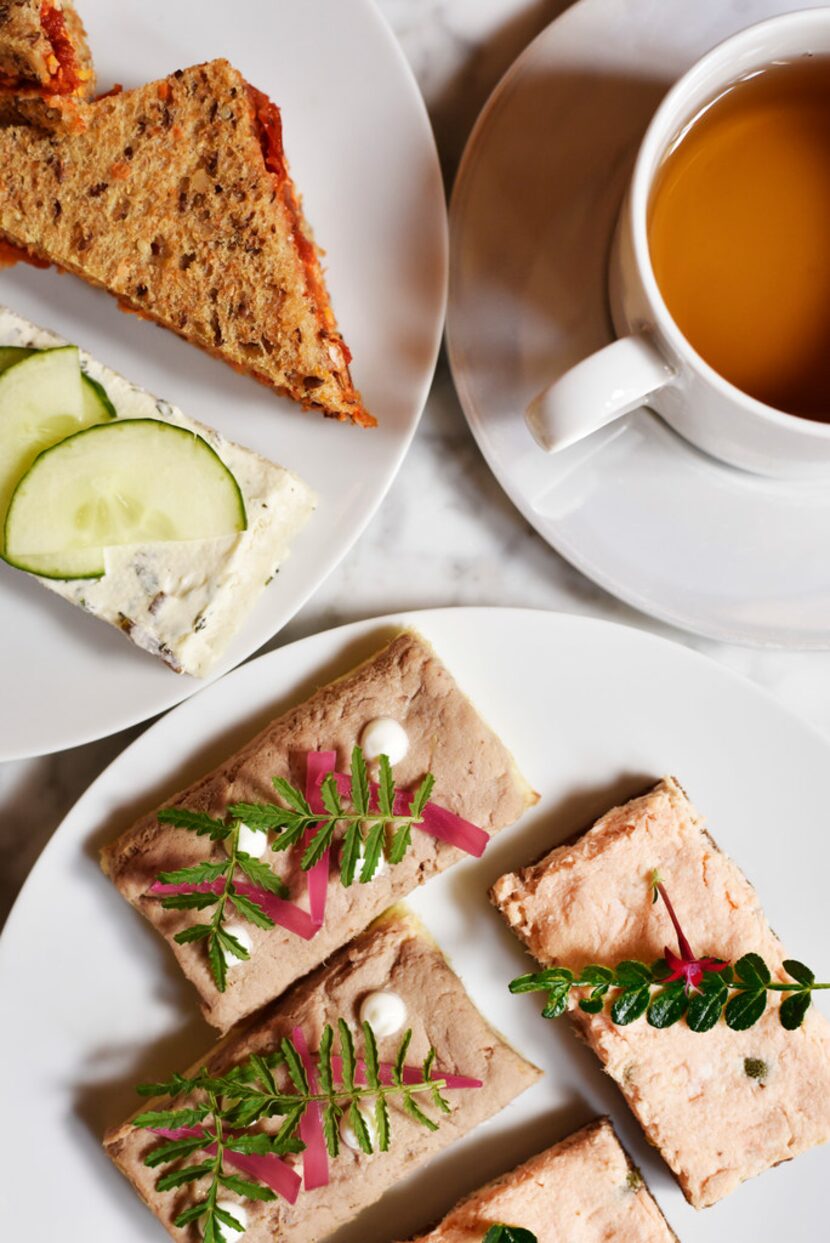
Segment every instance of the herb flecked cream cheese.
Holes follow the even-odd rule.
[[[317,498],[299,476],[222,437],[219,433],[186,417],[179,409],[139,388],[80,351],[82,370],[103,386],[119,420],[152,419],[191,431],[203,438],[234,476],[245,504],[247,529],[223,537],[114,546],[105,550],[105,572],[102,578],[67,580],[39,578],[40,583],[58,595],[123,631],[136,645],[160,657],[176,671],[203,677],[221,654],[288,553],[292,542],[313,514]],[[0,307],[0,345],[49,348],[66,344],[61,338]]]

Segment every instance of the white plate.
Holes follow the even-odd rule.
[[[2,1126],[0,1130],[0,1236],[5,1240],[51,1243],[58,1229],[64,1243],[141,1243],[166,1237],[99,1149],[100,1134],[135,1108],[134,1083],[182,1068],[213,1042],[189,989],[157,935],[125,903],[97,868],[97,850],[136,816],[224,757],[278,711],[375,649],[403,619],[424,632],[510,748],[543,798],[536,809],[495,841],[481,861],[469,861],[434,880],[412,900],[484,1012],[519,1050],[547,1072],[538,1086],[343,1230],[338,1243],[405,1239],[445,1211],[456,1198],[602,1112],[609,1112],[683,1243],[816,1241],[825,1235],[830,1151],[815,1150],[748,1183],[719,1205],[700,1214],[688,1207],[665,1167],[645,1142],[616,1089],[568,1028],[541,1020],[537,998],[510,998],[505,984],[527,966],[527,957],[487,901],[487,887],[503,871],[524,864],[665,772],[676,774],[709,817],[719,843],[745,868],[788,947],[820,969],[830,967],[826,919],[826,878],[830,870],[826,775],[830,764],[829,744],[751,684],[679,645],[605,622],[531,611],[458,609],[358,623],[294,643],[244,666],[156,723],[116,760],[76,805],[36,865],[0,939]]]
[[[518,508],[552,546],[597,583],[635,607],[666,621],[717,639],[751,644],[800,648],[830,648],[830,488],[765,480],[721,465],[697,451],[645,409],[555,458],[547,457],[532,442],[521,415],[529,399],[555,376],[611,339],[606,302],[606,264],[611,232],[639,141],[661,96],[692,62],[723,38],[775,12],[818,6],[808,0],[582,0],[553,23],[520,57],[492,96],[470,139],[452,198],[448,339],[454,378],[467,418],[491,469]]]
[[[413,435],[431,382],[443,323],[446,280],[446,211],[435,145],[421,96],[396,41],[371,0],[253,0],[234,6],[219,0],[84,0],[82,7],[103,90],[114,81],[133,86],[201,61],[224,55],[283,108],[287,154],[310,220],[323,247],[335,311],[354,354],[354,377],[381,426],[368,432],[307,413],[163,330],[117,311],[115,300],[72,277],[20,267],[0,273],[0,301],[81,345],[103,362],[231,438],[300,473],[320,495],[320,507],[283,568],[211,676],[216,678],[251,654],[286,624],[352,546],[390,486]],[[0,714],[0,760],[58,750],[113,732],[160,712],[197,691],[203,682],[178,677],[101,624],[53,597],[24,575],[0,568],[0,682],[9,710]]]

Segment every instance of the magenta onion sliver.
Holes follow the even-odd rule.
[[[488,834],[479,827],[430,801],[425,807],[422,819],[415,827],[475,857],[482,857],[489,840]],[[393,812],[400,816],[408,815],[411,809],[412,794],[396,790]],[[334,773],[339,793],[344,797],[351,797],[351,782],[349,777],[341,773]],[[372,782],[371,787],[373,803],[376,809],[379,786]]]
[[[335,751],[309,752],[307,758],[306,787],[306,799],[315,814],[325,815],[325,809],[321,794],[321,786],[326,776],[335,769],[337,756]],[[327,849],[319,860],[307,873],[307,878],[311,919],[317,926],[321,926],[324,920],[328,888],[330,865],[330,850]],[[303,845],[308,846],[316,830],[312,827],[305,835]]]
[[[276,923],[306,940],[312,939],[316,935],[320,925],[314,922],[309,913],[303,910],[294,903],[251,884],[234,882],[234,889],[242,896],[256,902],[269,917]],[[222,894],[226,885],[222,879],[214,882],[168,884],[156,881],[149,890],[150,894],[157,897],[163,897],[196,892]]]
[[[303,1179],[306,1191],[329,1185],[328,1156],[323,1132],[321,1106],[316,1101],[308,1105],[300,1121],[299,1130],[300,1138],[306,1146],[303,1155]],[[300,1027],[295,1027],[292,1032],[292,1040],[302,1060],[308,1080],[310,1091],[315,1095],[319,1090],[314,1066],[303,1031]]]
[[[224,1156],[227,1164],[258,1180],[293,1205],[297,1200],[301,1184],[300,1176],[278,1156],[274,1154],[259,1155],[236,1153],[227,1147]],[[152,1128],[154,1134],[169,1140],[175,1140],[205,1135],[203,1128]],[[212,1156],[216,1154],[216,1143],[205,1147],[207,1154]]]

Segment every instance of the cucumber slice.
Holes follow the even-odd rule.
[[[104,422],[117,417],[117,412],[103,385],[86,373],[82,371],[82,388],[85,422],[88,426],[98,422]]]
[[[0,522],[4,518],[15,487],[40,452],[101,417],[98,403],[93,416],[90,405],[85,408],[78,351],[76,347],[61,347],[54,349],[29,352],[8,365],[0,374]],[[15,347],[4,347],[7,351]]]
[[[23,570],[56,579],[98,577],[105,573],[104,549],[117,545],[216,538],[245,530],[247,523],[244,501],[235,478],[207,442],[197,435],[177,426],[150,419],[128,419],[94,426],[69,437],[40,455],[14,491],[6,521],[6,560]]]
[[[11,366],[36,352],[34,348],[26,347],[0,346],[0,374]]]

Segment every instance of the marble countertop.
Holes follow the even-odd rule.
[[[522,606],[587,614],[638,626],[688,644],[761,684],[792,710],[830,734],[830,654],[773,652],[726,646],[690,636],[654,622],[613,599],[559,558],[524,521],[491,475],[468,430],[453,389],[446,362],[442,358],[417,439],[387,499],[359,543],[312,600],[274,642],[275,646],[344,622],[404,609],[458,605]],[[422,88],[434,125],[448,186],[474,120],[493,87],[522,48],[567,6],[567,0],[377,0],[399,38]],[[137,727],[100,741],[52,756],[0,765],[0,925],[42,847],[75,801],[98,774],[144,727]],[[428,514],[416,500],[428,490],[431,502]]]

